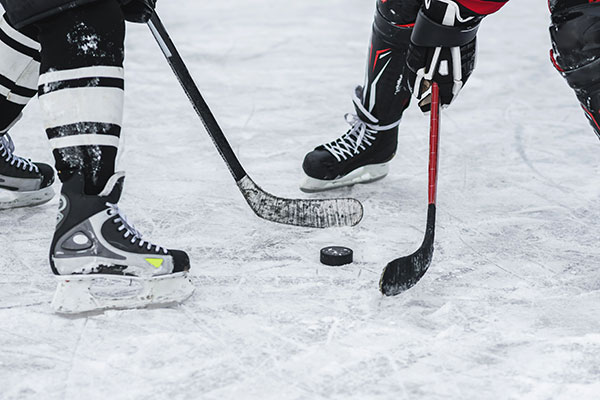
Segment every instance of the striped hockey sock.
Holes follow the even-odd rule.
[[[124,77],[123,66],[125,26],[119,5],[115,2],[99,2],[64,12],[53,18],[38,23],[41,52],[41,73],[39,79],[38,94],[47,135],[51,145],[60,179],[64,182],[76,173],[81,172],[85,178],[85,190],[88,195],[99,194],[114,172],[123,115],[124,95]]]
[[[13,28],[8,22],[5,15],[0,18],[0,135],[5,134],[18,120],[24,107],[37,92],[37,84],[40,65],[40,44],[31,37]]]
[[[118,149],[122,120],[124,96],[124,80],[122,68],[113,66],[92,66],[73,69],[47,72],[40,76],[39,85],[39,98],[44,117],[45,129],[57,162],[57,168],[62,176],[70,171],[83,170],[89,183],[99,189],[114,172],[114,163]]]

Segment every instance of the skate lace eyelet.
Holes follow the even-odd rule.
[[[105,204],[108,207],[107,214],[116,217],[111,220],[115,224],[120,224],[117,229],[118,232],[122,232],[122,239],[129,241],[129,243],[133,245],[138,244],[139,248],[143,248],[147,243],[149,251],[154,246],[154,251],[158,253],[162,250],[162,247],[153,245],[142,238],[142,236],[134,226],[128,222],[127,218],[121,213],[117,205],[109,202]]]

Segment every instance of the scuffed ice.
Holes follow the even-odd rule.
[[[499,14],[486,18],[480,31],[478,67],[458,99],[442,116],[439,188],[435,255],[431,267],[419,284],[399,297],[382,298],[377,286],[382,269],[391,260],[414,251],[421,244],[427,209],[428,119],[412,106],[402,121],[398,152],[388,177],[376,183],[337,191],[338,196],[359,198],[365,205],[365,218],[357,227],[326,230],[287,227],[258,219],[249,210],[145,26],[129,25],[124,150],[119,168],[129,173],[122,204],[133,222],[153,242],[187,250],[192,258],[192,279],[198,291],[184,306],[163,310],[120,311],[81,319],[57,318],[49,308],[55,284],[46,261],[58,200],[37,209],[0,212],[0,399],[175,399],[359,399],[493,400],[504,399],[596,399],[600,390],[600,184],[600,146],[569,88],[549,62],[548,15],[545,2],[511,1]],[[270,191],[289,198],[306,196],[297,190],[304,153],[346,131],[342,114],[350,111],[353,86],[362,82],[375,2],[359,0],[303,1],[284,2],[268,0],[215,2],[182,0],[158,3],[162,17],[240,159],[252,177]],[[12,133],[19,155],[52,162],[35,101]],[[319,264],[319,249],[332,244],[353,248],[355,263],[334,269]]]

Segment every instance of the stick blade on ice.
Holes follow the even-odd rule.
[[[260,217],[270,221],[289,225],[318,228],[340,227],[357,225],[363,217],[363,206],[359,201],[351,198],[329,199],[290,199],[277,197],[264,191],[247,176],[238,182],[239,187],[252,210]]]
[[[427,226],[424,240],[420,248],[413,254],[396,259],[387,264],[383,272],[380,281],[380,289],[382,293],[387,296],[395,296],[413,287],[424,275],[427,271],[432,261],[434,248],[435,212],[435,204],[430,204],[428,210]]]

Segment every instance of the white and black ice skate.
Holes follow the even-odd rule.
[[[346,120],[351,126],[350,130],[339,138],[329,143],[319,146],[305,156],[303,167],[306,177],[299,187],[303,192],[318,192],[356,184],[372,182],[381,179],[387,175],[389,169],[388,164],[394,156],[397,148],[397,134],[399,121],[386,126],[379,125],[379,121],[363,107],[360,99],[362,88],[357,87],[353,100],[357,114],[346,114]]]
[[[27,159],[18,156],[14,154],[14,144],[8,134],[0,137],[0,209],[6,209],[39,205],[48,202],[53,198],[55,193],[52,187],[54,180],[54,170],[49,165],[41,163],[35,163]]]
[[[187,275],[190,267],[189,259],[185,251],[169,250],[145,241],[140,234],[127,220],[118,207],[124,181],[124,173],[118,173],[112,176],[101,193],[97,196],[84,194],[84,177],[78,172],[63,184],[57,226],[50,252],[50,262],[59,282],[52,304],[57,312],[66,314],[118,308],[137,308],[152,305],[163,305],[181,302],[191,296],[194,289]]]

